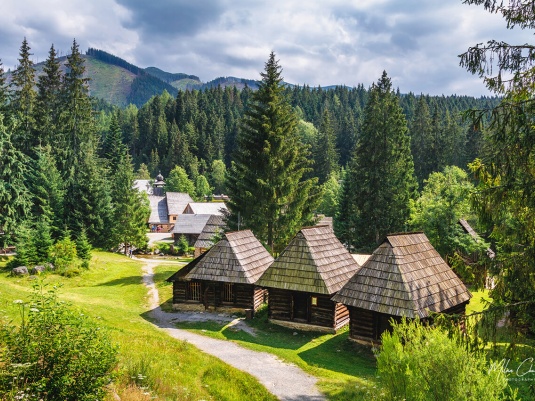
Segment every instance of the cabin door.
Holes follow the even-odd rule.
[[[309,297],[307,293],[293,292],[293,321],[308,323],[310,321],[309,306]]]

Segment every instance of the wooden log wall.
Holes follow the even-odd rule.
[[[173,282],[173,303],[182,303],[186,301],[187,300],[186,295],[187,294],[186,289],[187,283],[184,281],[178,281],[178,280]]]
[[[350,327],[349,336],[356,339],[363,338],[374,339],[375,334],[374,331],[374,313],[371,311],[353,307],[349,307],[350,319]]]
[[[329,296],[310,293],[308,298],[310,303],[310,297],[317,297],[317,305],[310,305],[310,324],[316,325],[324,327],[335,327],[334,321],[335,315],[335,302],[331,301]]]
[[[253,304],[253,308],[255,311],[259,309],[261,305],[263,305],[266,301],[267,303],[267,297],[268,293],[267,290],[259,287],[254,287]]]
[[[350,319],[349,312],[348,308],[344,305],[340,303],[336,303],[335,305],[334,322],[334,327],[336,330],[348,324]]]
[[[273,288],[269,288],[269,295],[268,314],[270,318],[278,320],[282,320],[291,321],[292,315],[292,295],[290,291]]]

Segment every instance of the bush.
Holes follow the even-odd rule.
[[[185,236],[183,235],[182,234],[179,238],[176,249],[180,255],[183,255],[187,253],[189,249],[189,245],[187,240]]]
[[[61,274],[72,268],[74,263],[77,258],[77,252],[75,243],[68,237],[70,236],[65,236],[64,238],[53,245],[50,249],[49,254],[52,262]]]
[[[105,393],[104,386],[110,383],[112,377],[111,373],[116,364],[117,348],[111,342],[108,334],[87,317],[67,304],[58,300],[56,290],[46,291],[42,285],[36,285],[29,303],[14,301],[20,306],[21,323],[18,327],[11,322],[2,321],[0,325],[0,394],[4,394],[5,399],[44,400],[103,400]]]
[[[436,401],[485,400],[501,400],[507,387],[507,380],[504,372],[499,369],[490,369],[484,353],[480,352],[470,352],[461,342],[458,335],[450,336],[446,330],[423,325],[418,321],[404,321],[398,324],[393,323],[393,333],[385,332],[382,337],[382,345],[377,357],[378,373],[389,400],[423,401],[430,400]]]

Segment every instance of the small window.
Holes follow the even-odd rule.
[[[318,299],[316,298],[318,297],[312,296],[311,299],[311,305],[313,306],[317,306]]]
[[[234,302],[233,285],[232,283],[225,283],[223,289],[223,302]]]
[[[201,302],[201,283],[197,282],[190,282],[189,284],[188,299],[189,300],[197,301]]]

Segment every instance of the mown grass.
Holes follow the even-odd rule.
[[[273,396],[251,376],[233,368],[215,358],[207,355],[185,342],[174,340],[142,317],[147,311],[146,302],[147,290],[141,283],[141,262],[119,255],[95,251],[90,268],[79,276],[70,278],[49,274],[40,278],[49,285],[60,285],[59,297],[77,306],[108,328],[112,338],[119,346],[119,361],[114,389],[123,401],[150,399],[155,396],[162,400],[275,400]],[[16,319],[17,311],[12,303],[16,299],[26,299],[36,279],[12,277],[6,270],[0,272],[0,312]]]

